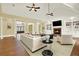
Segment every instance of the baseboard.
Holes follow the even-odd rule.
[[[16,35],[3,35],[3,37],[7,37],[14,36]]]
[[[15,35],[4,35],[3,38],[10,37],[15,37]]]
[[[1,40],[5,38],[10,38],[11,37],[16,38],[15,35],[3,35],[5,36],[0,36],[0,38]]]

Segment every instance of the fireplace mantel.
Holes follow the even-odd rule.
[[[61,28],[53,28],[53,31],[54,35],[61,35]]]

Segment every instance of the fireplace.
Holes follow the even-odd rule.
[[[53,32],[55,36],[58,35],[62,36],[61,35],[61,28],[53,28]]]

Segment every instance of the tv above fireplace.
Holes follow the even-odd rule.
[[[62,26],[62,21],[60,20],[56,21],[53,21],[53,26]]]

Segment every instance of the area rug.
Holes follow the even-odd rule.
[[[62,45],[58,43],[58,42],[54,40],[52,44],[51,49],[53,53],[53,56],[70,56],[75,43],[75,40],[73,44],[74,45]],[[42,54],[42,50],[43,51],[47,48],[44,48],[33,53],[24,45],[21,43],[22,45],[26,50],[29,54],[31,56],[43,56]]]

